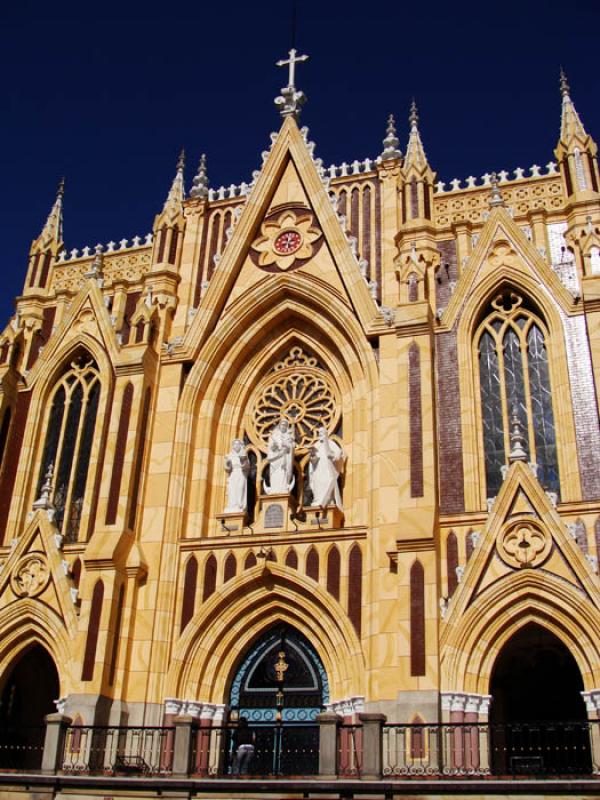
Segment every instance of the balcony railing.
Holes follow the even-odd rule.
[[[549,779],[566,777],[593,778],[600,776],[600,721],[518,723],[498,725],[479,723],[443,724],[386,724],[382,714],[361,714],[359,724],[345,724],[334,714],[324,713],[314,722],[286,724],[257,724],[250,727],[255,736],[254,752],[247,773],[251,776],[265,778],[339,778],[347,780],[409,780],[431,778],[453,780],[484,778],[490,775],[514,778]],[[176,718],[169,727],[99,726],[73,725],[68,718],[51,714],[45,728],[0,729],[0,771],[15,773],[42,770],[45,774],[146,777],[159,779],[188,777],[212,779],[235,778],[235,725],[203,726],[201,721],[186,717]]]
[[[122,773],[133,775],[169,775],[172,770],[174,734],[173,727],[140,727],[84,726],[68,726],[65,731],[62,764],[62,771],[66,773],[106,774]]]

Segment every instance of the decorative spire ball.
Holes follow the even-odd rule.
[[[498,176],[496,172],[493,172],[490,176],[491,191],[491,195],[488,201],[488,205],[492,208],[496,207],[505,206],[504,199],[498,185]]]
[[[400,159],[403,155],[399,149],[399,140],[397,136],[395,125],[395,120],[393,114],[389,114],[386,131],[386,136],[383,141],[384,150],[381,154],[382,160]]]
[[[207,173],[207,164],[206,155],[202,154],[201,156],[197,173],[193,180],[193,185],[190,193],[190,197],[195,198],[206,199],[208,196],[209,183]]]

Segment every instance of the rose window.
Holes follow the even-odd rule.
[[[249,435],[262,450],[266,449],[270,433],[281,418],[286,419],[294,429],[297,450],[305,450],[316,439],[318,427],[324,426],[330,434],[334,431],[340,417],[340,405],[336,391],[328,375],[316,365],[316,359],[305,356],[300,348],[293,348],[288,357],[276,365],[273,371],[258,388],[252,403],[253,409]]]

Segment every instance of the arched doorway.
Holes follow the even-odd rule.
[[[271,629],[253,644],[238,666],[231,685],[230,696],[231,720],[246,718],[256,737],[256,750],[250,769],[253,774],[309,775],[318,773],[319,730],[316,718],[330,698],[327,676],[317,652],[303,634],[288,625],[279,625]]]
[[[0,766],[4,767],[36,769],[40,767],[45,730],[44,717],[48,714],[56,711],[54,702],[59,696],[59,678],[54,662],[46,650],[40,645],[33,645],[20,655],[8,671],[0,697]]]
[[[490,690],[492,697],[490,720],[492,736],[492,767],[496,774],[521,773],[583,774],[591,771],[590,736],[585,705],[580,692],[584,689],[580,672],[574,658],[562,642],[553,634],[541,626],[531,623],[522,628],[507,642],[497,659],[493,669]]]

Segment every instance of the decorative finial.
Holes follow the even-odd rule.
[[[292,48],[289,52],[289,58],[280,60],[275,64],[280,67],[285,66],[289,67],[287,86],[281,89],[281,95],[275,98],[275,104],[278,108],[282,117],[292,116],[294,119],[298,120],[302,106],[306,103],[307,98],[303,91],[296,91],[295,80],[295,68],[296,64],[309,60],[309,55],[297,56],[296,48]]]
[[[45,247],[53,240],[59,242],[62,240],[62,211],[65,181],[64,176],[58,183],[56,196],[55,200],[42,231],[41,236],[42,243]]]
[[[492,208],[502,206],[506,206],[501,192],[498,185],[498,176],[496,172],[494,172],[490,175],[491,195],[488,201],[488,205]]]
[[[208,191],[209,183],[207,173],[207,164],[206,155],[202,154],[201,156],[197,173],[193,180],[193,185],[190,193],[190,197],[204,199],[208,197]]]
[[[567,78],[562,66],[560,68],[560,90],[563,97],[569,96],[570,90]]]
[[[411,127],[417,127],[418,125],[419,118],[416,103],[413,97],[411,104],[409,119],[409,124],[410,122]]]
[[[516,406],[513,406],[510,421],[510,431],[509,438],[510,444],[509,461],[511,464],[517,461],[527,462],[528,457],[527,453],[525,449],[527,442],[526,438],[524,434],[523,427],[518,415],[518,410]]]
[[[40,497],[33,503],[33,510],[42,510],[53,511],[54,507],[50,500],[50,498],[52,491],[52,485],[54,469],[54,465],[52,461],[48,467],[45,475],[45,479],[41,489]]]
[[[103,248],[101,244],[97,244],[95,247],[95,256],[89,271],[85,273],[84,278],[96,281],[101,289],[104,281],[103,266],[104,257],[103,252]]]
[[[61,199],[61,201],[64,196],[65,178],[64,175],[60,180],[58,185],[57,192],[57,199]]]
[[[185,150],[183,147],[182,149],[179,156],[177,164],[177,171],[179,172],[183,172],[185,167]]]
[[[384,148],[381,156],[382,160],[400,159],[402,155],[399,149],[399,140],[396,133],[394,114],[390,114],[388,118],[386,132],[386,136],[383,141]]]

